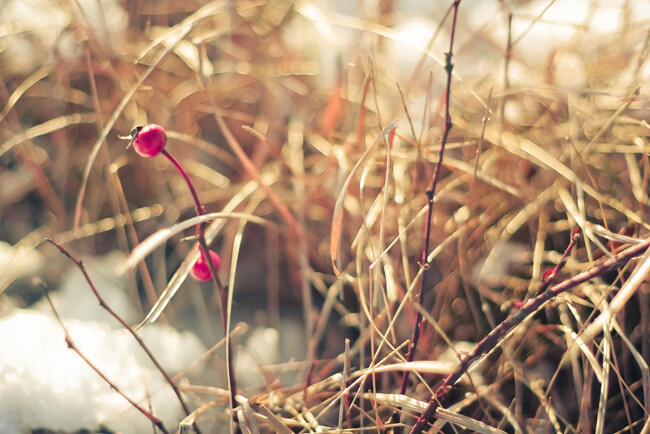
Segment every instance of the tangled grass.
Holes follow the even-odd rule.
[[[650,428],[650,303],[647,284],[648,200],[649,26],[642,0],[606,6],[586,1],[571,2],[586,13],[557,23],[551,14],[565,2],[451,2],[414,13],[399,1],[345,6],[341,12],[315,1],[172,2],[96,3],[97,8],[72,2],[50,2],[59,10],[43,28],[21,16],[4,21],[0,127],[0,237],[17,249],[31,249],[48,236],[73,247],[81,256],[116,249],[130,253],[132,299],[145,317],[165,289],[165,319],[173,324],[180,310],[221,324],[217,296],[204,291],[202,302],[181,289],[193,254],[178,225],[163,241],[157,231],[192,217],[193,200],[168,163],[141,160],[116,137],[152,121],[168,128],[169,146],[190,174],[209,213],[218,213],[205,234],[222,256],[230,292],[229,311],[235,318],[260,308],[267,312],[267,325],[278,328],[284,315],[298,310],[304,324],[304,340],[294,343],[304,358],[260,367],[267,384],[257,389],[240,389],[231,414],[225,375],[223,384],[180,385],[195,407],[180,429],[215,423],[245,432],[394,432],[411,430],[428,407],[434,432],[647,432]],[[429,400],[445,379],[470,355],[473,363],[444,392],[444,401]],[[479,352],[476,345],[504,322],[511,326]],[[417,316],[424,320],[417,344],[410,346]],[[152,249],[140,258],[141,241],[153,233]],[[446,56],[453,28],[457,34],[452,56]],[[567,251],[576,227],[584,235]],[[457,5],[459,23],[451,24]]]

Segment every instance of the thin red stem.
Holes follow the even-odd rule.
[[[209,253],[209,248],[206,241],[204,232],[206,223],[197,224],[196,233],[202,254],[203,254],[211,272],[212,277],[218,289],[220,295],[222,306],[221,306],[223,317],[222,319],[225,332],[227,319],[226,315],[227,301],[227,290],[219,278],[216,267]],[[187,173],[180,163],[164,148],[160,151],[175,167],[184,179],[189,189],[195,204],[195,209],[198,217],[205,214],[205,209],[201,203],[195,188]]]
[[[43,285],[44,290],[47,300],[51,307],[57,321],[61,326],[65,335],[65,341],[68,347],[76,352],[84,362],[100,376],[107,384],[127,401],[136,409],[147,418],[165,434],[169,434],[161,420],[140,406],[130,398],[116,385],[95,365],[91,362],[77,346],[73,340],[67,328],[58,313],[49,295],[49,292],[47,286]],[[69,254],[64,252],[69,258],[73,259]]]
[[[228,367],[228,379],[230,394],[230,401],[232,408],[236,407],[236,402],[235,398],[236,392],[236,384],[234,374],[232,367],[232,351],[230,341],[228,338],[228,320],[227,311],[228,293],[226,288],[219,277],[217,268],[210,254],[209,247],[205,238],[205,229],[206,223],[197,224],[196,233],[201,253],[205,258],[211,273],[212,279],[218,290],[220,297],[223,329],[226,336],[226,355]],[[195,188],[187,173],[180,163],[164,148],[160,151],[175,167],[184,179],[189,189],[195,204],[195,209],[198,217],[205,214],[205,209],[201,203]]]
[[[200,201],[197,193],[190,178],[185,170],[179,162],[164,148],[159,152],[166,157],[175,167],[184,179],[189,189],[193,199],[195,206],[196,213],[200,216],[205,214],[205,210]]]
[[[542,284],[535,295],[538,295],[544,292],[555,280],[557,276],[566,264],[568,257],[580,238],[580,228],[576,228],[572,233],[571,240],[564,253],[560,260],[552,270],[552,271],[544,276]]]
[[[453,65],[451,61],[453,54],[453,48],[457,18],[458,8],[461,0],[455,0],[453,4],[453,13],[451,27],[449,50],[445,55],[445,69],[447,73],[447,79],[445,95],[445,106],[444,129],[440,142],[439,157],[433,171],[430,189],[426,192],[428,201],[428,206],[425,229],[424,245],[420,259],[420,266],[427,267],[427,258],[429,254],[429,249],[431,229],[432,224],[433,202],[440,174],[440,169],[442,164],[444,152],[450,131],[453,126],[449,110],[450,104],[450,90],[451,86]],[[409,363],[413,360],[423,325],[423,315],[418,311],[416,318],[409,347],[406,358]],[[421,304],[423,296],[423,289],[426,288],[426,282],[428,273],[423,273],[418,286],[417,298],[417,302]],[[404,394],[408,385],[410,371],[404,371],[400,390],[400,394]]]

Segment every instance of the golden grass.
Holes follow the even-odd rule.
[[[445,98],[444,48],[449,44],[450,13],[427,11],[433,25],[422,43],[400,31],[397,24],[410,15],[394,1],[346,15],[310,1],[128,3],[122,29],[109,40],[94,16],[70,10],[72,3],[60,2],[70,19],[58,32],[73,41],[75,55],[62,55],[59,38],[42,38],[23,21],[7,24],[2,39],[0,138],[0,238],[20,249],[33,248],[48,236],[72,246],[81,256],[116,249],[132,254],[130,287],[144,318],[162,292],[171,312],[186,311],[208,316],[219,331],[220,314],[209,293],[203,305],[181,288],[197,252],[179,233],[159,232],[143,246],[142,239],[192,217],[193,204],[182,181],[164,160],[138,158],[117,135],[127,135],[133,126],[153,122],[166,126],[170,139],[168,149],[184,164],[213,220],[205,235],[223,258],[231,315],[265,306],[268,326],[276,327],[287,312],[301,312],[306,339],[295,343],[303,358],[261,368],[268,385],[258,390],[240,390],[232,419],[223,410],[228,401],[225,383],[186,386],[182,389],[193,398],[197,425],[235,420],[243,432],[384,432],[410,429],[438,386],[472,347],[537,292],[546,271],[558,263],[576,226],[585,234],[554,281],[559,283],[648,238],[648,84],[649,22],[635,16],[643,1],[620,4],[627,21],[605,37],[587,22],[554,23],[559,33],[573,29],[574,35],[540,48],[531,34],[544,23],[555,2],[535,3],[538,7],[514,6],[510,32],[507,6],[495,1],[493,19],[473,28],[468,18],[475,2],[460,2],[449,110],[453,121],[433,202],[430,251],[421,265],[427,196],[444,126]],[[650,426],[650,307],[646,253],[559,295],[516,326],[461,379],[437,413],[433,430],[493,432],[647,432]],[[18,65],[8,60],[11,45],[21,42],[42,55],[42,65]],[[416,313],[420,312],[426,321],[413,363],[404,363]],[[405,394],[398,393],[404,369],[412,372]],[[421,304],[414,298],[424,273],[427,277]],[[416,58],[399,57],[400,50],[417,53]]]

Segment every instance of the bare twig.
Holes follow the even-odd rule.
[[[98,291],[88,273],[82,260],[74,256],[64,247],[49,237],[46,241],[56,247],[59,251],[76,265],[82,273],[84,277],[98,301],[101,307],[103,308],[121,324],[135,339],[165,379],[167,383],[171,386],[186,414],[189,415],[190,411],[182,396],[178,387],[159,362],[142,339],[128,323],[108,305]],[[194,427],[197,433],[201,433],[200,429],[195,422]]]
[[[548,270],[544,275],[542,280],[542,284],[535,295],[541,295],[555,280],[558,274],[566,264],[568,257],[575,246],[577,242],[580,238],[580,228],[576,228],[572,234],[571,240],[560,260],[552,270]]]
[[[449,110],[450,102],[450,93],[453,65],[451,61],[453,54],[453,47],[457,18],[458,7],[461,0],[455,0],[453,4],[453,10],[449,50],[445,55],[445,69],[447,73],[447,80],[445,98],[445,107],[444,128],[440,143],[439,156],[433,172],[430,189],[426,192],[428,200],[428,208],[425,226],[424,245],[420,260],[420,266],[425,267],[427,263],[427,258],[429,254],[429,249],[434,198],[442,164],[444,151],[452,125],[452,122]],[[423,318],[422,314],[418,312],[416,318],[409,347],[406,358],[409,362],[413,360],[423,325]],[[417,294],[417,302],[421,304],[423,297],[423,290],[426,286],[426,281],[428,273],[423,273],[419,286]],[[410,374],[410,371],[404,371],[400,390],[400,394],[405,394]]]
[[[63,329],[65,336],[65,341],[68,347],[76,352],[88,366],[92,369],[114,390],[132,405],[136,409],[146,417],[165,434],[169,433],[160,419],[156,417],[150,412],[140,406],[130,398],[85,356],[77,346],[73,340],[67,328],[58,313],[51,299],[46,285],[42,285],[47,299],[57,320]],[[59,248],[61,252],[75,262],[81,269],[85,277],[87,275],[81,261],[75,260],[68,252],[61,248],[51,240],[47,240]],[[106,307],[102,299],[99,303]]]

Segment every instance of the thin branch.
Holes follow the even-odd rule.
[[[59,251],[76,265],[82,273],[84,277],[98,301],[101,307],[103,308],[121,324],[135,339],[171,387],[176,395],[187,416],[191,413],[183,398],[181,393],[178,387],[159,362],[142,339],[132,327],[118,314],[108,305],[98,291],[88,273],[82,260],[74,256],[64,247],[49,237],[46,241],[56,247]],[[200,434],[202,432],[196,423],[193,426],[196,432]]]
[[[43,287],[47,300],[51,307],[56,319],[63,329],[65,336],[65,341],[68,347],[76,352],[88,366],[92,369],[114,390],[132,405],[136,409],[146,417],[165,434],[169,434],[162,421],[151,413],[140,406],[130,398],[85,356],[77,346],[73,340],[67,328],[58,313],[49,295],[49,292],[47,286],[43,284]],[[64,254],[81,266],[81,261],[78,262],[73,259],[71,255],[64,250],[60,249]],[[82,271],[86,277],[85,269],[82,268]],[[56,244],[50,240],[47,240],[53,243],[56,247]]]
[[[427,258],[429,254],[429,249],[434,199],[436,189],[440,174],[440,169],[442,164],[444,151],[452,125],[452,122],[449,110],[450,102],[450,93],[453,65],[451,61],[453,54],[453,46],[456,27],[458,7],[461,0],[455,0],[453,4],[453,10],[449,50],[445,55],[446,62],[445,67],[447,74],[447,80],[445,98],[444,130],[440,141],[439,156],[433,172],[430,189],[426,192],[428,201],[428,206],[424,239],[424,245],[420,260],[420,265],[424,267],[427,262]],[[423,325],[423,315],[418,311],[416,318],[408,351],[406,358],[409,363],[413,360]],[[428,273],[423,273],[422,277],[419,284],[417,295],[417,302],[422,305],[423,293],[423,289],[426,288],[426,282]],[[400,390],[400,394],[405,394],[409,379],[410,371],[404,371]]]
[[[542,280],[542,284],[535,295],[541,295],[555,280],[557,276],[566,264],[568,257],[580,238],[580,228],[576,228],[572,234],[571,240],[560,260],[552,270],[548,270],[544,275]]]

